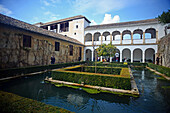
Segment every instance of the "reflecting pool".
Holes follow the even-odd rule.
[[[33,76],[19,78],[7,81],[0,84],[0,90],[11,92],[18,95],[29,98],[33,99],[49,104],[63,108],[73,111],[77,113],[111,113],[115,112],[122,113],[126,112],[131,113],[138,113],[142,112],[151,113],[161,113],[170,111],[170,87],[166,86],[170,86],[170,82],[165,80],[162,80],[158,79],[159,76],[153,73],[146,69],[139,69],[141,70],[132,69],[132,72],[134,76],[136,83],[140,93],[140,97],[136,98],[127,96],[122,96],[104,93],[98,94],[89,94],[80,89],[75,89],[64,87],[57,87],[53,85],[48,83],[44,83],[44,81],[43,81],[46,76],[50,76],[50,72],[45,73]]]

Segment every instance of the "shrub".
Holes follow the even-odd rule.
[[[152,64],[153,63],[148,63],[148,66],[153,69],[161,73],[166,75],[166,76],[170,77],[170,68],[158,65]]]
[[[52,112],[63,113],[71,113],[71,112],[62,108],[59,108],[55,106],[50,105],[46,105],[45,103],[38,102],[38,101],[22,97],[14,94],[1,91],[0,92],[0,109],[1,107],[0,112],[3,113],[39,113],[37,112],[44,113]]]
[[[111,75],[103,75],[95,73],[76,72],[66,71],[60,70],[56,70],[58,71],[52,71],[52,78],[58,80],[71,82],[76,83],[84,82],[86,84],[96,86],[108,87],[112,88],[123,89],[131,89],[130,78],[131,77],[126,77],[122,76],[122,78],[119,74],[119,78],[117,74],[117,76]]]
[[[2,78],[14,76],[18,75],[31,73],[38,72],[50,69],[54,69],[70,66],[77,65],[87,63],[83,61],[83,62],[66,63],[56,64],[52,65],[38,66],[25,67],[17,68],[5,69],[1,69],[0,72],[0,78]]]

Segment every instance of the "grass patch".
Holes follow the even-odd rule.
[[[50,105],[48,105],[44,103],[34,100],[22,97],[15,94],[10,93],[2,91],[0,91],[0,109],[1,107],[0,112],[3,113],[55,113],[53,112],[60,113],[71,113],[71,112],[62,108],[57,107]]]

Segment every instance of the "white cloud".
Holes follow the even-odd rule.
[[[89,25],[97,25],[97,23],[93,20],[91,20],[91,24]]]
[[[0,13],[7,15],[13,14],[12,13],[12,11],[6,8],[2,5],[0,3]]]
[[[117,15],[114,16],[112,20],[111,14],[105,14],[104,20],[103,20],[101,24],[107,24],[112,23],[116,23],[120,22],[120,17]]]
[[[50,4],[51,3],[47,2],[47,0],[40,0],[45,6],[49,6]]]
[[[57,17],[61,16],[57,14],[52,13],[54,12],[46,11],[48,12],[44,12],[44,14],[45,20],[49,21],[53,21],[59,19]]]

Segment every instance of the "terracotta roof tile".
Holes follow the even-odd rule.
[[[87,22],[88,21],[90,23],[91,23],[85,16],[79,15],[77,16],[75,16],[71,17],[58,20],[50,22],[44,23],[43,22],[43,26],[46,25],[55,24],[53,23],[58,23],[66,21],[78,19],[83,18],[85,18]]]
[[[154,23],[158,23],[158,20],[156,19],[149,19],[145,20],[133,21],[126,22],[114,23],[108,24],[96,25],[88,26],[84,29],[86,30],[97,29],[101,29],[99,28],[103,29],[104,28],[115,27],[128,26],[137,24],[141,24]]]
[[[22,21],[17,20],[13,18],[0,14],[0,23],[8,25],[19,28],[33,32],[34,32],[44,35],[54,38],[61,40],[62,40],[73,43],[81,45],[85,45],[83,44],[77,40],[70,37],[64,36],[60,34],[52,32],[53,31],[49,31],[45,29],[37,27],[37,26],[26,23]]]

